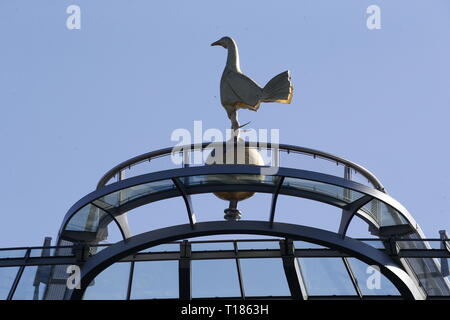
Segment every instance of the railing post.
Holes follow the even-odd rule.
[[[192,296],[191,283],[192,276],[191,267],[191,244],[185,239],[180,245],[179,273],[179,298],[185,300],[191,300]]]

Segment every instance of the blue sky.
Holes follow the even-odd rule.
[[[280,128],[280,142],[323,150],[357,162],[376,174],[390,193],[411,212],[428,237],[437,237],[440,229],[450,230],[449,120],[450,116],[450,2],[445,0],[421,1],[406,0],[284,1],[114,1],[98,0],[24,1],[0,0],[0,138],[2,178],[0,190],[4,200],[1,207],[0,246],[40,245],[45,235],[56,236],[64,214],[79,198],[94,190],[97,180],[114,165],[133,156],[173,144],[169,135],[177,128],[193,129],[193,120],[202,120],[205,128],[229,128],[229,122],[219,100],[219,80],[227,56],[222,48],[210,47],[210,43],[225,35],[234,37],[240,49],[242,71],[261,84],[284,70],[291,70],[295,90],[292,105],[264,104],[256,114],[245,110],[239,113],[241,122],[251,121],[252,128]],[[134,217],[138,231],[158,226],[161,212],[183,210],[182,200],[175,199],[140,210]],[[335,228],[339,216],[330,214],[326,221],[310,214],[312,205],[306,202],[304,212],[293,214],[294,204],[284,197],[280,206],[289,221]],[[368,30],[366,26],[366,8],[373,3],[381,7],[381,30]],[[81,7],[81,30],[68,30],[66,8],[73,3]],[[209,198],[204,204],[215,203],[215,207],[198,208],[199,219],[215,216],[221,219],[226,204]],[[259,196],[243,205],[250,218],[257,215],[251,211],[266,210],[262,202],[267,196]],[[178,219],[165,214],[167,224],[178,223]],[[319,209],[328,212],[329,208],[320,204]],[[354,236],[365,235],[356,228]],[[200,201],[207,196],[195,196]]]

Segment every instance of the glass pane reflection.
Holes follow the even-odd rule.
[[[13,258],[24,257],[26,253],[26,249],[13,249],[11,250],[0,250],[0,258]]]
[[[178,261],[148,261],[146,262],[136,262],[134,266],[131,294],[130,299],[150,299],[161,298],[165,299],[170,298],[179,298],[178,279]]]
[[[1,268],[0,269],[0,300],[6,300],[10,290],[18,271],[19,267],[3,267]]]
[[[161,252],[178,252],[180,249],[180,244],[176,243],[165,243],[167,244],[163,244],[148,248],[141,251],[139,253]]]
[[[241,241],[239,242],[238,243],[238,249],[241,250],[264,249],[275,249],[279,250],[280,248],[279,241]]]
[[[245,291],[245,295],[248,297],[255,296],[291,296],[285,275],[281,259],[275,258],[262,258],[260,259],[240,259],[240,262]]]
[[[355,258],[347,258],[349,262],[350,266],[357,281],[360,290],[363,295],[400,295],[398,291],[394,285],[383,275],[379,271],[377,267],[373,267]]]
[[[296,249],[330,249],[328,248],[317,244],[301,241],[294,241],[294,245]]]
[[[37,268],[36,266],[32,266],[25,268],[21,277],[19,283],[13,296],[13,300],[42,300],[45,289],[41,285],[36,274]]]
[[[341,258],[298,258],[301,267],[301,271],[307,288],[308,295],[314,296],[318,295],[322,296],[339,295],[355,295],[357,294],[346,268]]]
[[[325,183],[315,181],[307,180],[296,178],[286,177],[283,183],[283,187],[289,187],[298,189],[303,191],[307,191],[311,192],[318,193],[338,199],[348,203],[352,202],[362,197],[363,195],[362,193],[341,187]]]
[[[126,189],[114,192],[98,199],[94,203],[100,207],[106,210],[116,207],[120,206],[128,202],[144,196],[167,190],[173,189],[176,187],[171,180],[162,180],[138,185],[130,187]]]
[[[184,182],[186,186],[191,186],[209,184],[264,184],[275,185],[278,178],[277,176],[254,175],[246,174],[217,174],[213,175],[201,175],[184,178]]]
[[[98,228],[100,222],[107,214],[106,212],[90,204],[88,204],[82,208],[71,218],[66,227],[66,230],[79,231],[96,232]]]
[[[388,226],[404,224],[408,224],[408,221],[396,210],[390,206],[377,199],[373,199],[373,200],[366,204],[360,210],[368,214],[381,226]]]
[[[196,260],[192,261],[192,295],[194,298],[213,297],[239,297],[241,296],[236,263],[236,259],[223,259],[219,260]]]
[[[213,243],[192,243],[192,251],[221,251],[219,250],[225,251],[225,250],[229,251],[234,250],[234,246],[232,242],[215,242]]]
[[[115,263],[99,274],[89,286],[85,292],[83,299],[86,300],[125,300],[127,295],[130,267],[130,263]]]

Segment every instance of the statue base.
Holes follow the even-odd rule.
[[[225,216],[224,214],[224,219],[228,221],[236,221],[241,219],[241,211],[237,209],[233,208],[228,208],[224,210]]]

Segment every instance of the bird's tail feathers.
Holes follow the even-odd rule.
[[[293,94],[293,85],[292,87],[290,72],[286,71],[274,77],[267,83],[263,89],[262,102],[277,102],[289,104],[291,102]]]

